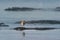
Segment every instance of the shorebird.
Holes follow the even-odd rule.
[[[25,24],[25,20],[21,20],[20,23],[21,26],[24,26]]]

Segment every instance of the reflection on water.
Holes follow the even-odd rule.
[[[23,34],[23,37],[25,37],[25,32],[21,33]]]

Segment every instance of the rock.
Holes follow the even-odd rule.
[[[37,8],[33,8],[23,7],[11,7],[13,8],[8,8],[4,10],[7,11],[28,11],[37,10],[41,10]]]
[[[0,25],[2,28],[2,26],[5,27],[10,27],[7,25]]]
[[[48,30],[57,29],[59,28],[29,28],[21,27],[17,27],[13,29],[16,30],[22,30],[20,31],[25,30]]]
[[[55,11],[56,9],[56,11],[60,11],[60,7],[56,7]]]
[[[60,21],[54,20],[33,20],[29,21],[25,21],[25,25],[26,23],[29,24],[39,23],[42,24],[60,24]],[[19,21],[20,22],[15,22],[18,24],[22,23]]]
[[[16,30],[21,30],[21,31],[26,29],[23,27],[17,27],[13,29]]]
[[[0,25],[4,25],[4,23],[0,23]]]
[[[0,27],[7,27],[9,26],[4,23],[0,23]]]

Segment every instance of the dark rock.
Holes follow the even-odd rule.
[[[0,23],[0,25],[4,25],[4,23]]]
[[[50,30],[55,29],[57,28],[36,28],[36,30]]]
[[[21,27],[17,27],[13,29],[16,30],[22,30],[20,31],[25,30],[47,30],[58,29],[56,28],[29,28]]]
[[[55,11],[56,9],[56,11],[60,11],[60,7],[56,7]]]
[[[21,7],[11,7],[13,8],[8,8],[4,10],[7,11],[28,11],[37,10],[41,10],[37,8],[33,8],[23,7],[19,8]]]
[[[26,28],[22,27],[18,27],[14,28],[14,30],[24,30]]]
[[[0,23],[0,27],[7,27],[9,26],[4,23]]]
[[[1,26],[6,27],[10,27],[7,25],[0,25]]]
[[[25,21],[25,23],[30,24],[38,23],[43,24],[60,24],[60,21],[54,20],[32,20],[30,21]],[[22,23],[19,21],[20,22],[15,22],[18,24]]]

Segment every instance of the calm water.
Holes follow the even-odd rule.
[[[15,22],[22,20],[59,20],[60,22],[60,12],[56,11],[54,11],[50,10],[60,6],[60,0],[0,0],[0,22],[2,22],[10,26],[8,27],[1,27],[0,30],[0,39],[3,40],[10,40],[8,39],[13,40],[60,40],[60,31],[58,30],[52,30],[42,31],[30,30],[20,31],[10,30],[10,28],[20,27],[20,24],[15,24]],[[14,12],[10,11],[12,12],[4,11],[5,8],[9,8],[7,7],[26,7],[39,8],[43,8],[46,10],[40,10],[28,11],[24,11]],[[55,25],[51,24],[35,24],[37,25],[33,24],[26,24],[25,27],[49,27],[60,28],[60,24],[53,24]],[[26,35],[24,36],[23,37],[23,33],[24,31]]]

